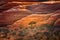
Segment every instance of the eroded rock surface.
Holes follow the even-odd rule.
[[[54,25],[56,21],[60,17],[60,14],[55,14],[53,13],[53,14],[32,14],[32,15],[27,16],[17,21],[12,26],[11,25],[9,29],[14,31],[18,31],[16,32],[16,35],[18,38],[15,39],[18,39],[20,38],[24,40],[26,39],[26,40],[31,40],[32,39],[32,40],[40,40],[41,39],[41,40],[47,40],[49,38],[49,40],[55,40],[56,39],[56,40],[59,40],[59,36],[58,36],[59,34],[56,34],[58,32],[59,33],[59,30],[55,29],[59,27],[55,27],[55,25]],[[42,37],[43,34],[44,38]],[[53,35],[55,35],[54,37]],[[58,37],[57,39],[56,37]],[[47,32],[47,35],[46,35]],[[18,29],[16,30],[16,29]],[[54,34],[54,33],[56,33]],[[58,35],[56,36],[56,35]],[[60,20],[59,20],[60,21]],[[60,26],[59,26],[60,27]],[[51,35],[52,35],[52,36]],[[15,36],[14,36],[15,37]],[[52,37],[52,38],[51,37]],[[42,38],[42,39],[41,38]]]
[[[45,8],[45,7],[42,7],[41,12],[40,11],[39,9],[37,10],[37,8],[39,8],[40,4],[39,5],[38,7],[37,6],[34,6],[34,7],[32,6],[34,9],[31,11],[32,10],[27,8],[27,10],[21,10],[18,7],[17,9],[11,9],[3,12],[3,13],[0,13],[0,40],[60,40],[60,4],[59,3],[57,3],[56,5],[54,4],[49,5],[51,6],[52,9],[50,9],[50,7],[48,7],[48,4],[46,4],[47,6],[46,6],[47,7],[46,10],[43,10],[43,8]],[[43,12],[47,11],[48,10],[49,11],[43,14]],[[39,10],[39,13],[35,12],[37,10],[38,11]],[[50,10],[51,10],[53,13],[50,13]],[[42,4],[42,6],[44,5]],[[34,10],[36,8],[36,10]],[[45,5],[45,4],[44,4]],[[58,4],[58,5],[57,4]],[[54,6],[53,6],[54,5]],[[30,8],[30,7],[29,7]],[[37,8],[36,7],[37,7]],[[41,12],[42,12],[42,13]]]

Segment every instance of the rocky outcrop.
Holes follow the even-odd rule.
[[[60,40],[60,9],[58,9],[60,4],[58,3],[58,5],[57,4],[55,5],[54,3],[54,7],[53,7],[53,4],[50,5],[53,8],[51,10],[53,13],[50,13],[50,11],[47,12],[43,14],[43,13],[40,12],[45,12],[46,10],[50,10],[50,7],[48,7],[49,2],[48,4],[46,4],[47,6],[46,10],[43,9],[43,10],[41,9],[43,11],[39,12],[39,13],[35,12],[37,9],[33,12],[34,11],[28,10],[28,8],[27,9],[23,9],[21,10],[21,9],[19,9],[19,7],[16,7],[16,8],[12,8],[13,9],[5,10],[4,12],[0,13],[0,40]],[[44,6],[46,5],[43,2]],[[32,9],[38,6],[35,6]],[[40,4],[38,4],[40,6]],[[57,9],[55,7],[57,7]],[[43,6],[43,5],[42,6]],[[57,6],[56,5],[57,5]],[[30,8],[30,7],[29,7]],[[39,7],[38,7],[39,8]],[[43,7],[42,7],[43,8]],[[49,9],[48,8],[49,8]],[[39,10],[39,9],[38,9]],[[57,11],[56,11],[57,10]]]
[[[21,37],[23,40],[25,39],[27,40],[30,39],[30,35],[32,37],[31,39],[35,40],[35,37],[36,37],[36,40],[38,40],[40,37],[42,37],[43,40],[47,40],[47,36],[49,38],[49,40],[52,39],[54,40],[55,39],[55,37],[57,37],[56,40],[58,40],[59,39],[59,36],[53,36],[53,35],[56,35],[54,33],[57,33],[57,31],[59,31],[60,28],[59,29],[55,29],[58,28],[58,27],[55,28],[55,25],[53,25],[57,23],[59,24],[59,22],[60,20],[57,19],[60,17],[60,14],[54,14],[54,13],[51,13],[51,14],[32,14],[25,17],[19,20],[18,20],[12,24],[11,26],[9,26],[9,30],[18,31],[16,32],[16,36],[13,37],[16,37],[17,36],[17,38],[16,39],[18,39],[19,36],[19,40]],[[43,33],[47,33],[47,35]],[[58,22],[56,22],[58,20]],[[43,36],[40,36],[43,35]],[[42,33],[40,34],[40,33]],[[34,35],[36,35],[34,36]],[[44,36],[44,38],[43,37]],[[51,37],[53,37],[51,38]],[[59,26],[60,27],[60,26]],[[21,34],[22,33],[22,34]],[[59,34],[58,35],[59,35]],[[18,36],[17,35],[18,35]],[[50,36],[49,36],[50,35]],[[52,36],[51,35],[52,35]],[[37,36],[37,37],[36,37]],[[49,37],[48,36],[49,36]],[[39,38],[38,37],[39,37]],[[46,37],[46,38],[45,38]],[[13,39],[14,39],[14,38]]]
[[[39,26],[43,24],[46,24],[51,25],[49,24],[55,23],[55,22],[58,18],[60,14],[56,14],[52,13],[50,14],[35,14],[29,15],[19,20],[12,25],[14,26],[18,26],[19,27],[21,25],[26,27],[30,25],[28,24],[33,21],[36,22],[36,26]],[[53,25],[54,25],[55,24],[53,24]]]
[[[0,13],[0,24],[4,26],[8,24],[13,24],[16,21],[26,16],[30,15],[30,14],[41,14],[42,13],[43,14],[43,13],[50,14],[50,12],[55,12],[55,11],[60,10],[60,7],[59,7],[60,6],[60,3],[59,2],[58,3],[57,2],[52,4],[51,3],[41,3],[41,4],[40,3],[37,3],[37,4],[32,3],[35,5],[31,5],[29,6],[29,5],[25,6],[25,8],[26,10],[21,10],[20,6],[17,6],[17,4],[16,3],[14,4],[13,2],[12,6],[9,6],[9,5],[11,5],[11,3],[8,3],[0,7],[2,7],[2,10],[1,11],[2,13]],[[15,8],[14,6],[16,6]],[[3,10],[5,10],[4,12]],[[39,9],[39,8],[41,8]],[[8,9],[10,9],[8,10]],[[40,11],[38,12],[38,11]],[[48,11],[46,12],[46,11]],[[23,3],[24,4],[24,3]],[[19,4],[18,5],[19,5]],[[9,7],[8,6],[9,6]]]
[[[31,14],[31,13],[24,11],[9,11],[11,12],[6,12],[2,13],[0,20],[0,24],[1,26],[0,27],[4,25],[10,25],[14,23],[16,21],[26,16]]]

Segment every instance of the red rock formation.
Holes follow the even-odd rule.
[[[15,27],[17,26],[18,28],[21,24],[24,28],[25,27],[29,26],[29,23],[33,21],[36,22],[36,26],[39,26],[43,24],[48,24],[49,25],[53,23],[55,22],[60,14],[36,14],[34,15],[35,14],[29,16],[28,14],[28,16],[21,19],[14,23],[12,26]],[[53,25],[54,25],[55,24],[53,24]]]
[[[25,37],[22,37],[23,38],[23,40],[25,39],[28,40],[28,38],[27,37],[31,38],[28,36],[35,37],[35,36],[32,35],[35,35],[36,33],[39,33],[40,34],[40,33],[44,33],[45,32],[49,33],[50,31],[48,32],[49,29],[48,28],[52,27],[52,28],[55,27],[53,26],[56,20],[57,20],[60,15],[59,14],[32,14],[32,15],[29,15],[19,20],[18,20],[11,25],[11,26],[9,26],[9,28],[10,30],[15,30],[15,29],[18,29],[18,32],[16,32],[17,34],[16,35],[18,38],[19,36],[17,36],[20,31],[19,30],[21,30],[22,29],[22,33],[24,31],[24,35],[25,35]],[[41,27],[49,27],[45,29],[41,29]],[[25,32],[28,32],[28,35],[25,35]],[[43,38],[45,40],[47,39],[45,38],[46,36]],[[43,37],[39,35],[38,37]],[[32,22],[33,24],[32,25],[30,24]],[[21,38],[21,35],[23,35],[21,33],[20,38]],[[34,38],[31,39],[36,40]],[[52,31],[55,31],[55,30],[52,30]],[[52,37],[52,39],[55,39]],[[39,38],[37,38],[38,40]],[[26,30],[23,30],[26,29]],[[38,34],[36,35],[37,36]],[[31,27],[33,27],[31,28]],[[60,20],[59,21],[60,21]],[[22,27],[22,28],[21,28]],[[28,29],[28,30],[27,29]],[[48,29],[48,30],[47,30]],[[41,34],[42,35],[42,34]],[[54,36],[55,37],[55,36]],[[49,38],[50,38],[50,37]],[[59,38],[59,37],[58,37]],[[13,38],[14,39],[14,38]]]
[[[4,10],[4,12],[3,13],[1,13],[1,15],[0,15],[0,23],[1,25],[10,24],[14,23],[16,20],[19,20],[21,18],[31,14],[31,11],[29,10],[25,12],[24,12],[20,10],[20,7],[17,7],[15,8],[15,11],[13,11],[15,6],[20,5],[15,3],[7,3],[8,4],[2,5],[1,8],[2,8],[2,10],[0,10],[0,11],[3,11]],[[52,6],[53,7],[54,4],[54,8],[53,9],[55,8],[56,9],[58,10],[58,8],[60,8],[59,6],[60,4],[59,3],[56,3],[56,6],[55,3],[51,4],[49,2],[48,4],[50,4],[50,6]],[[42,5],[47,4],[47,3],[43,3]],[[33,8],[32,9],[34,10],[33,8],[35,8],[36,6],[34,6],[34,7],[32,6]],[[38,3],[36,4],[37,5],[41,6]],[[10,10],[10,8],[14,8]],[[33,13],[32,14],[35,14],[35,12]],[[27,3],[25,3],[26,5]],[[42,8],[44,8],[43,6]],[[57,7],[57,8],[55,8],[55,7]],[[46,8],[48,10],[48,8]],[[16,10],[18,10],[17,12]],[[40,9],[37,9],[40,10]],[[40,13],[37,13],[40,14]],[[31,4],[32,5],[32,3]],[[49,6],[47,5],[47,6]],[[24,3],[23,3],[24,4]],[[27,6],[26,6],[27,7]],[[30,8],[30,7],[29,7]],[[8,9],[9,9],[9,10]],[[19,10],[18,9],[19,9]],[[35,9],[36,10],[36,9]],[[42,9],[41,9],[42,10]],[[12,10],[12,11],[11,11]],[[45,10],[46,11],[46,10]],[[51,10],[52,11],[52,10]],[[32,12],[33,12],[33,11]],[[41,11],[42,12],[42,11]],[[44,11],[43,11],[44,12]],[[49,11],[48,11],[49,12]],[[55,11],[54,12],[55,12]],[[23,15],[24,14],[24,15]]]
[[[4,12],[4,13],[2,13],[2,15],[0,16],[1,18],[0,18],[0,25],[9,25],[9,24],[13,24],[16,21],[28,15],[32,14],[28,12],[24,12],[24,11],[10,11],[10,12]],[[2,15],[3,15],[3,16]]]
[[[56,31],[57,29],[55,29],[55,26],[57,28],[59,26],[60,27],[60,11],[54,12],[54,13],[46,13],[46,14],[43,14],[41,13],[41,14],[40,13],[34,13],[32,12],[32,14],[31,14],[31,11],[28,10],[24,10],[24,11],[20,10],[19,8],[15,9],[13,8],[13,10],[11,9],[11,10],[4,11],[3,13],[0,13],[0,40],[55,40],[56,39],[56,40],[60,40],[60,36],[59,35],[60,35],[60,30],[59,30],[60,28],[58,29],[58,32]],[[6,25],[12,24],[10,26],[7,27]],[[17,9],[19,9],[19,10],[17,11]],[[51,4],[52,5],[52,4]],[[59,5],[60,5],[60,4]],[[44,11],[43,12],[44,12]],[[31,14],[31,15],[30,14]],[[50,28],[51,28],[51,29]],[[54,28],[54,29],[53,29]],[[51,36],[52,35],[52,36]],[[40,39],[41,38],[41,39]]]
[[[40,3],[40,4],[27,6],[26,9],[27,9],[35,13],[50,13],[54,12],[58,10],[60,10],[60,2],[51,2],[53,3],[49,2],[45,2],[47,3]]]

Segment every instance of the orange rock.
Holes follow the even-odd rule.
[[[54,22],[58,17],[59,13],[58,15],[54,14],[31,14],[33,15],[28,15],[28,16],[21,19],[15,22],[12,26],[13,27],[20,27],[21,24],[23,27],[29,27],[29,23],[32,22],[36,22],[35,26],[39,26],[43,24],[48,24],[49,25],[53,23],[54,23]]]

